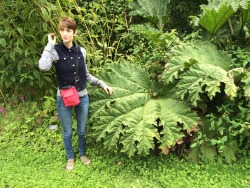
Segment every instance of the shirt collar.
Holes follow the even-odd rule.
[[[62,47],[63,47],[64,50],[70,50],[76,52],[76,44],[73,40],[73,46],[70,48],[69,48],[64,45],[63,41],[62,41],[58,44]]]

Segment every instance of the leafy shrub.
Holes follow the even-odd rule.
[[[113,151],[120,151],[125,153],[131,157],[136,154],[147,155],[153,150],[158,149],[167,154],[171,148],[173,149],[177,143],[181,143],[184,135],[181,131],[186,131],[190,134],[195,130],[199,120],[198,116],[195,114],[185,102],[177,99],[171,85],[165,87],[164,91],[157,87],[157,83],[155,83],[149,79],[149,74],[138,65],[126,63],[113,63],[108,66],[98,74],[98,78],[105,81],[106,83],[114,88],[114,94],[109,97],[106,96],[98,90],[91,94],[91,113],[92,115],[90,120],[92,125],[93,135],[97,141],[104,143],[104,148]]]
[[[158,81],[158,76],[164,71],[164,66],[168,60],[167,52],[170,51],[173,46],[179,44],[179,39],[175,30],[173,30],[170,32],[163,32],[157,29],[156,29],[149,25],[134,25],[130,28],[131,32],[131,35],[135,36],[134,42],[134,46],[131,50],[130,59],[128,59],[132,61],[140,64],[149,72],[150,76],[153,80]]]
[[[224,158],[227,163],[231,163],[237,159],[237,157],[245,156],[249,156],[249,146],[250,148],[249,136],[250,132],[249,131],[250,127],[249,126],[249,111],[248,113],[249,103],[243,104],[242,100],[235,101],[225,100],[221,106],[217,106],[216,111],[207,115],[202,126],[200,126],[201,129],[191,147],[195,148],[189,156],[194,160],[199,161],[200,159],[207,160],[213,160],[218,159],[218,156]]]
[[[39,92],[44,91],[54,93],[52,83],[56,83],[54,74],[46,73],[45,74],[40,72],[37,66],[38,59],[46,42],[46,36],[49,30],[55,29],[53,19],[49,19],[53,17],[53,12],[56,11],[56,7],[42,0],[39,5],[32,1],[33,6],[29,6],[31,2],[17,0],[14,5],[12,1],[5,1],[0,3],[1,10],[0,15],[3,18],[0,22],[0,45],[2,49],[0,53],[0,87],[5,89],[14,93],[16,90],[26,96],[36,96]],[[28,88],[23,91],[22,88]],[[45,90],[41,90],[41,88],[46,88]],[[51,28],[48,28],[50,24]]]
[[[185,101],[189,101],[198,111],[201,117],[205,115],[207,119],[203,121],[203,125],[200,126],[200,131],[195,135],[196,139],[192,146],[194,149],[190,157],[196,160],[205,159],[213,160],[217,154],[217,150],[229,162],[235,161],[240,148],[244,151],[249,147],[248,138],[249,133],[248,129],[249,120],[247,111],[248,107],[248,103],[245,99],[249,97],[248,91],[249,81],[248,83],[249,74],[246,69],[237,67],[237,63],[233,67],[231,63],[235,61],[223,51],[218,51],[215,46],[210,43],[204,42],[196,42],[189,45],[186,44],[175,47],[170,53],[172,57],[166,67],[166,69],[161,76],[162,81],[167,83],[172,82],[177,82],[176,87],[176,94]],[[238,58],[242,57],[238,54]]]
[[[230,68],[231,56],[222,51],[218,51],[215,46],[208,42],[192,42],[187,45],[186,43],[175,47],[170,53],[171,57],[170,62],[166,66],[165,70],[161,76],[161,80],[166,83],[174,82],[176,80],[178,81],[177,86],[177,95],[183,99],[190,101],[193,106],[197,106],[199,102],[203,102],[202,94],[205,94],[211,101],[216,94],[221,92],[222,82],[225,86],[224,91],[228,97],[232,99],[236,97],[237,87],[235,81],[236,77],[241,75],[247,77],[248,77],[248,72],[244,69],[240,68],[232,69]],[[245,86],[245,95],[248,96],[248,90]],[[249,84],[247,80],[242,79],[247,85]]]

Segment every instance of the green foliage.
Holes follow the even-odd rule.
[[[200,131],[195,134],[195,141],[191,146],[193,149],[189,157],[196,161],[203,160],[212,160],[217,159],[218,153],[222,157],[229,163],[233,162],[239,154],[250,155],[244,151],[249,147],[248,131],[249,120],[247,111],[248,107],[249,91],[249,74],[246,68],[248,67],[248,59],[244,52],[239,49],[234,51],[233,58],[225,52],[217,50],[215,46],[210,43],[204,42],[194,42],[177,46],[168,54],[171,56],[169,63],[166,65],[166,69],[161,76],[161,80],[166,83],[176,83],[176,94],[185,101],[190,101],[192,105],[202,110],[199,115],[207,114],[208,120],[203,122],[200,126]]]
[[[63,187],[99,187],[118,188],[135,187],[139,188],[148,187],[160,188],[165,187],[177,188],[182,187],[193,187],[193,185],[200,187],[208,187],[212,185],[215,187],[247,187],[250,180],[249,176],[250,162],[247,158],[241,160],[237,163],[230,165],[226,165],[220,162],[215,163],[195,164],[180,159],[172,155],[160,157],[150,157],[144,158],[134,157],[133,160],[121,155],[115,156],[107,154],[103,155],[103,150],[99,151],[95,149],[97,145],[88,145],[88,155],[92,160],[91,166],[84,166],[76,156],[75,167],[73,171],[69,172],[65,170],[66,161],[63,148],[57,145],[50,145],[46,144],[46,149],[36,145],[31,142],[27,142],[19,138],[7,142],[1,136],[0,148],[2,152],[0,154],[0,161],[4,164],[1,169],[0,174],[0,187],[18,187],[22,188],[27,187],[32,187],[41,188],[48,187],[52,188]],[[42,143],[41,134],[48,131],[45,129],[36,132],[37,143]]]
[[[249,19],[249,13],[248,15],[250,4],[250,0],[244,0],[241,1],[237,0],[225,0],[221,1],[215,0],[210,0],[207,5],[201,5],[202,13],[196,21],[207,31],[211,34],[214,39],[212,40],[217,40],[223,38],[230,38],[230,40],[237,40],[244,45],[246,42],[245,38],[248,31],[245,27]],[[228,22],[228,25],[225,23]]]
[[[29,142],[33,143],[37,147],[42,147],[46,148],[49,144],[51,146],[57,144],[61,142],[61,135],[56,131],[51,131],[47,128],[52,124],[58,125],[59,123],[58,117],[56,111],[55,99],[50,97],[45,97],[45,100],[41,102],[31,102],[24,99],[20,101],[16,101],[12,99],[7,99],[7,106],[1,108],[1,112],[0,117],[1,121],[0,130],[0,135],[4,137],[6,142],[20,138],[25,142]],[[38,142],[37,139],[42,139],[42,142]],[[37,132],[39,132],[39,138],[36,136]]]
[[[250,122],[248,109],[250,104],[242,102],[245,101],[237,99],[237,101],[233,101],[225,100],[221,106],[217,106],[216,111],[207,115],[203,122],[201,129],[191,147],[196,148],[191,154],[192,157],[195,154],[202,155],[202,152],[204,152],[204,148],[202,148],[205,144],[205,148],[213,151],[213,157],[203,156],[200,156],[198,159],[206,159],[213,160],[219,157],[214,157],[217,155],[224,158],[227,163],[231,163],[237,159],[236,157],[240,155],[243,156],[248,156],[249,154],[248,150],[250,146],[249,137],[250,132],[249,131],[250,127],[249,126]],[[197,149],[200,151],[197,153]]]
[[[213,2],[212,4],[210,0],[208,5],[203,5],[202,7],[203,11],[203,15],[201,17],[199,21],[200,25],[202,26],[213,35],[214,34],[218,31],[218,29],[222,27],[227,21],[235,12],[232,6],[227,3],[229,2],[225,1],[211,1]]]
[[[118,149],[127,154],[131,157],[136,154],[144,155],[148,155],[152,149],[155,149],[155,145],[154,138],[159,143],[159,147],[164,153],[168,153],[170,148],[171,148],[185,136],[179,130],[185,130],[190,134],[196,126],[199,119],[195,113],[194,114],[186,103],[175,98],[174,91],[171,91],[171,87],[165,89],[165,95],[161,96],[159,88],[156,88],[156,83],[155,83],[149,79],[149,74],[139,66],[127,63],[116,64],[112,64],[98,74],[98,77],[106,83],[114,88],[114,93],[112,96],[108,97],[98,91],[94,94],[91,93],[91,99],[93,100],[91,104],[91,111],[92,115],[90,120],[93,125],[93,136],[99,141],[103,141],[105,148],[113,151]],[[183,126],[178,126],[179,123]]]
[[[250,60],[249,53],[248,49],[243,49],[239,47],[238,46],[235,50],[234,47],[230,52],[232,55],[232,60],[230,66],[230,67],[234,68],[238,68],[242,67],[246,69],[249,69],[250,65]]]
[[[53,19],[49,19],[56,8],[54,5],[41,1],[40,4],[35,4],[36,1],[23,2],[18,0],[14,4],[10,1],[5,1],[0,4],[1,10],[0,15],[3,19],[0,22],[0,45],[2,49],[0,53],[0,87],[5,88],[13,92],[17,85],[19,89],[25,87],[28,89],[23,91],[26,96],[31,95],[36,95],[29,90],[37,91],[44,87],[48,92],[53,93],[53,84],[55,79],[54,75],[48,74],[42,74],[37,67],[38,58],[42,51],[42,47],[44,46],[46,38],[45,33],[48,33],[48,25],[51,25],[51,30],[55,28]],[[34,6],[30,6],[31,2]]]
[[[201,94],[206,94],[211,101],[215,97],[216,93],[221,93],[221,83],[225,84],[224,90],[227,96],[231,98],[236,97],[237,87],[233,79],[240,75],[248,75],[247,71],[243,69],[239,68],[230,70],[230,66],[231,56],[222,51],[218,51],[214,45],[207,43],[195,42],[195,43],[186,44],[175,47],[170,53],[171,58],[169,63],[166,65],[166,69],[161,76],[161,80],[166,83],[172,82],[176,79],[178,79],[177,90],[177,94],[183,99],[190,101],[192,105],[197,106],[197,101],[202,101]]]
[[[189,17],[194,15],[198,15],[200,12],[200,6],[204,0],[196,1],[183,0],[180,0],[176,1],[171,1],[170,4],[170,14],[168,24],[168,28],[175,29],[176,29],[179,34],[184,37],[188,34],[191,34],[193,31],[193,29],[189,23],[190,22]]]
[[[219,159],[221,156],[227,163],[231,163],[235,161],[240,157],[249,155],[249,111],[248,113],[249,105],[249,101],[248,80],[249,76],[248,73],[240,77],[239,75],[234,78],[238,88],[237,95],[233,101],[222,95],[217,95],[212,103],[207,105],[210,106],[205,119],[203,121],[203,125],[200,126],[200,130],[195,137],[196,138],[192,145],[193,149],[191,153],[190,152],[190,157],[197,161],[210,159],[210,160]],[[247,69],[249,65],[248,51],[239,48],[232,51],[232,58],[231,62],[230,67],[236,69],[240,67]],[[216,155],[210,158],[202,155],[203,148],[204,144],[206,147],[204,148],[212,150]]]
[[[43,105],[41,109],[37,110],[36,114],[35,112],[35,117],[36,117],[38,121],[42,121],[42,123],[48,125],[59,124],[58,115],[56,112],[57,111],[56,106],[56,99],[53,97],[45,96],[44,99]]]
[[[132,10],[133,11],[129,13],[132,15],[137,15],[142,16],[142,17],[147,19],[156,26],[162,32],[166,23],[169,18],[169,15],[170,11],[169,6],[170,0],[138,0],[138,2],[134,2],[130,3],[130,7]]]
[[[148,72],[150,73],[150,77],[155,80],[157,81],[158,79],[158,75],[161,74],[168,59],[166,52],[167,52],[175,45],[179,43],[179,39],[175,30],[173,30],[170,32],[163,32],[157,29],[156,29],[149,25],[134,25],[130,28],[131,32],[131,35],[137,36],[137,39],[133,39],[139,41],[137,42],[135,41],[134,47],[129,51],[131,51],[130,60],[138,63],[145,67]]]
[[[231,63],[231,67],[236,67],[236,69],[240,67],[243,67],[244,71],[245,70],[243,75],[239,76],[238,80],[237,80],[238,82],[240,77],[241,81],[240,79],[241,83],[238,84],[240,84],[239,87],[243,88],[244,92],[244,97],[245,95],[246,99],[249,99],[250,93],[250,78],[249,80],[250,73],[248,72],[250,64],[249,65],[250,60],[248,54],[249,53],[247,49],[242,49],[238,47],[237,50],[233,50],[231,53],[233,54],[233,58]]]

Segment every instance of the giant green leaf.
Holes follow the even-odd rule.
[[[242,25],[244,25],[249,18],[249,0],[209,0],[207,5],[202,5],[201,7],[203,12],[199,20],[199,24],[205,28],[209,33],[213,35],[214,34],[226,23],[229,18],[233,15],[240,9],[241,11],[241,17]]]
[[[151,149],[156,148],[154,140],[156,140],[159,144],[161,149],[172,147],[184,136],[179,125],[182,125],[182,129],[190,133],[194,127],[196,127],[199,119],[196,113],[192,112],[189,106],[184,102],[175,98],[172,94],[171,87],[167,88],[163,97],[154,97],[158,90],[154,85],[156,85],[149,79],[149,73],[137,65],[126,63],[113,63],[108,65],[99,73],[97,77],[113,88],[114,92],[111,96],[106,95],[102,90],[96,89],[90,92],[91,94],[90,98],[91,102],[90,112],[91,116],[90,121],[92,125],[93,135],[98,142],[103,142],[105,148],[111,150],[115,150],[119,149],[130,156],[137,154],[142,155],[148,155]]]
[[[147,19],[153,23],[153,24],[157,25],[158,29],[162,30],[166,21],[168,18],[169,11],[168,7],[169,7],[170,0],[138,0],[138,2],[134,2],[130,4],[130,8],[134,9],[132,10],[130,14],[135,15],[139,15]]]
[[[224,83],[225,85],[225,92],[230,98],[234,98],[236,96],[237,88],[234,82],[234,77],[237,77],[242,74],[247,74],[243,69],[236,69],[230,70],[231,56],[222,51],[217,50],[215,46],[210,43],[206,42],[195,42],[188,45],[186,44],[175,47],[170,53],[171,58],[164,71],[160,78],[164,83],[174,82],[173,81],[178,79],[177,89],[176,94],[183,99],[186,97],[194,106],[197,106],[197,102],[201,100],[200,95],[202,93],[206,94],[211,100],[217,93],[221,92],[221,84]]]
[[[209,1],[209,3],[210,4],[201,6],[203,11],[203,13],[199,21],[199,24],[205,28],[211,34],[215,34],[225,23],[235,12],[231,4],[230,5],[226,0],[215,3],[212,2],[214,1]]]

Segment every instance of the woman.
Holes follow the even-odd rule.
[[[71,18],[67,17],[63,17],[59,23],[58,27],[62,41],[56,45],[56,36],[52,33],[48,35],[48,43],[44,50],[42,55],[39,61],[39,68],[44,71],[50,70],[53,62],[56,68],[56,72],[59,86],[57,93],[57,108],[60,120],[62,124],[63,130],[63,140],[67,158],[68,160],[66,166],[66,170],[72,170],[74,167],[74,156],[72,144],[72,111],[73,107],[66,107],[62,99],[60,92],[65,86],[74,85],[77,89],[78,94],[80,99],[80,103],[75,106],[77,124],[78,142],[78,148],[80,156],[80,160],[86,165],[90,164],[91,160],[85,156],[86,136],[86,125],[88,113],[89,102],[88,95],[86,87],[86,81],[100,86],[104,89],[107,94],[112,94],[112,88],[108,86],[103,82],[90,74],[87,69],[86,64],[86,51],[84,48],[77,46],[73,40],[77,33],[77,27],[75,21]],[[77,82],[76,80],[76,72],[78,72]],[[78,71],[76,71],[76,67],[78,67]],[[76,60],[78,57],[78,63]]]

